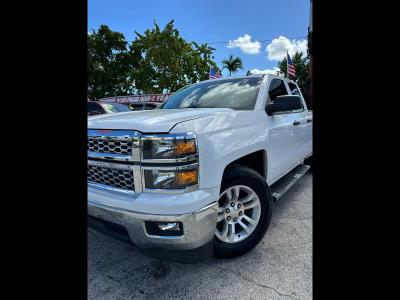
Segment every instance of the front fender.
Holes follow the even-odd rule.
[[[200,188],[215,188],[221,185],[223,173],[227,165],[240,158],[254,152],[261,150],[267,151],[268,137],[268,128],[265,119],[265,112],[251,111],[236,111],[229,114],[192,120],[178,124],[171,132],[175,133],[189,131],[193,131],[197,134],[198,140],[200,171]]]

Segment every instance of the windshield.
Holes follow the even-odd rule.
[[[101,104],[107,113],[109,113],[126,112],[131,111],[128,107],[122,104],[116,103],[103,103]]]
[[[178,91],[162,104],[159,109],[195,108],[230,108],[236,110],[252,110],[254,109],[262,77],[251,77],[247,78],[236,78],[224,80],[207,81],[188,86]]]

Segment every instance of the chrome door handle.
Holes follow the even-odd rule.
[[[293,124],[295,126],[300,125],[300,121],[294,121]]]

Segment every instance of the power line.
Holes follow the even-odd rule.
[[[262,43],[267,42],[271,42],[277,38],[273,39],[268,39],[262,40],[256,41],[258,40],[252,41],[241,41],[243,42],[237,41],[236,42],[230,41],[211,42],[198,42],[192,41],[190,42],[194,42],[200,45],[201,44],[206,44],[210,45],[217,44],[228,44],[232,42],[232,43],[237,44],[244,44],[258,42]],[[306,36],[301,36],[299,37],[293,37],[287,38],[285,39],[291,40],[295,40],[304,39],[308,37]],[[134,40],[127,40],[126,42],[130,43],[134,42]]]

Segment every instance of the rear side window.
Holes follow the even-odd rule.
[[[300,95],[299,89],[298,89],[297,85],[293,84],[295,83],[289,82],[288,85],[292,95]]]
[[[270,101],[275,101],[276,97],[283,95],[288,95],[288,92],[285,85],[283,80],[274,78],[274,79],[271,80],[268,92]]]

